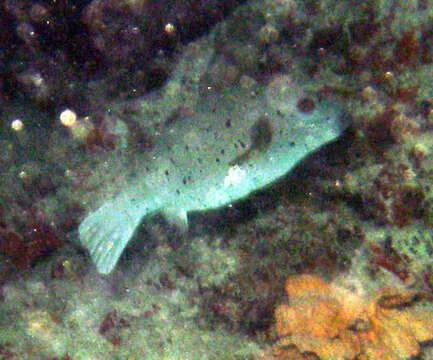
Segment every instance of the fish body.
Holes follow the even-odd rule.
[[[257,88],[253,95],[251,90],[233,89],[223,94],[208,95],[198,104],[193,114],[176,120],[158,139],[145,164],[146,169],[129,182],[115,197],[87,216],[79,226],[80,242],[89,250],[91,257],[100,273],[107,274],[111,272],[128,242],[144,217],[157,213],[161,213],[184,232],[188,226],[188,211],[204,211],[228,205],[272,183],[284,175],[306,156],[324,144],[330,142],[340,135],[344,127],[338,107],[333,104],[315,100],[314,107],[307,112],[300,111],[297,106],[302,91],[291,88],[291,83],[281,80],[272,86]]]

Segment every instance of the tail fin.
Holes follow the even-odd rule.
[[[106,202],[98,209],[87,216],[80,225],[78,230],[81,244],[89,250],[92,259],[99,273],[105,274],[109,274],[115,266],[123,251],[144,216],[155,210],[153,207],[146,206],[145,199],[139,199],[124,191],[112,200]]]

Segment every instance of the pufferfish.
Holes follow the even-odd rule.
[[[258,86],[254,89],[233,88],[223,93],[210,94],[201,99],[195,109],[172,124],[157,139],[152,150],[148,153],[143,169],[122,188],[118,194],[87,215],[80,225],[78,230],[81,243],[88,251],[99,273],[108,274],[112,271],[127,244],[144,218],[160,213],[181,231],[188,230],[188,212],[204,211],[229,205],[274,182],[283,176],[305,157],[323,145],[337,138],[342,132],[347,123],[339,105],[312,97],[304,98],[303,90],[286,75],[281,75],[266,86]]]

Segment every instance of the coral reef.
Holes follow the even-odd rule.
[[[431,336],[424,319],[432,316],[428,297],[433,293],[432,235],[433,219],[433,80],[432,1],[312,1],[280,0],[248,1],[225,17],[239,1],[61,1],[7,0],[0,3],[0,179],[0,358],[25,360],[44,359],[250,359],[272,342],[270,329],[276,304],[281,303],[283,283],[291,275],[290,304],[280,307],[279,329],[284,336],[267,355],[269,359],[313,359],[339,349],[349,357],[370,358],[382,350],[390,357],[396,343],[404,349],[403,357],[419,352],[427,359],[433,359],[433,351],[418,342]],[[279,184],[241,204],[209,214],[194,214],[190,233],[181,239],[169,231],[161,219],[153,219],[136,237],[113,275],[106,278],[95,274],[84,253],[76,244],[75,231],[85,213],[113,194],[131,174],[146,166],[139,156],[151,150],[158,133],[191,114],[199,98],[240,87],[251,92],[256,85],[269,87],[278,74],[288,75],[308,88],[302,101],[295,103],[301,111],[311,111],[310,95],[342,100],[354,125],[340,141],[319,152]],[[366,291],[353,291],[317,277],[295,276],[308,271],[330,278],[350,271]],[[378,289],[369,290],[367,282],[379,283],[389,273],[408,288],[423,291],[425,300],[406,290],[389,290],[386,280]],[[79,127],[71,129],[59,120],[64,109],[75,111]],[[322,319],[320,324],[291,306],[295,304]],[[295,325],[310,334],[287,334]],[[355,251],[363,258],[362,266],[353,259]],[[294,285],[299,280],[309,293]],[[355,310],[348,300],[360,305]],[[168,3],[167,11],[158,11]]]
[[[289,298],[289,305],[280,305],[275,312],[275,330],[279,339],[271,351],[264,359],[279,359],[290,358],[288,354],[298,351],[299,359],[309,359],[311,352],[323,360],[352,359],[374,360],[378,359],[403,360],[419,355],[421,351],[420,343],[433,339],[433,307],[418,303],[423,299],[423,295],[415,291],[391,289],[386,289],[373,293],[360,294],[335,283],[328,283],[314,275],[296,275],[289,278],[286,283],[286,292]]]
[[[39,106],[42,111],[49,111],[50,107],[58,108],[66,103],[74,103],[76,108],[82,110],[98,102],[95,91],[104,97],[123,96],[135,96],[159,85],[168,77],[173,65],[173,55],[176,51],[176,47],[195,39],[217,22],[223,20],[241,1],[214,1],[210,2],[196,1],[135,1],[131,2],[88,0],[78,3],[20,0],[3,2],[0,6],[0,20],[1,38],[0,55],[4,62],[5,68],[0,79],[0,91],[9,99],[25,94],[22,99]],[[98,90],[96,84],[103,85]]]
[[[133,264],[126,277],[119,273],[112,279],[96,277],[92,272],[87,272],[82,264],[67,259],[78,259],[74,249],[64,249],[69,253],[55,256],[51,264],[46,262],[35,266],[35,270],[28,276],[0,286],[0,356],[23,360],[65,358],[77,360],[126,358],[139,360],[144,358],[163,359],[201,359],[206,356],[212,359],[229,359],[250,358],[259,351],[258,345],[244,334],[227,331],[222,325],[211,326],[208,319],[199,315],[206,299],[200,286],[202,270],[190,277],[179,264],[186,262],[180,255],[184,250],[175,251],[162,246],[155,249],[157,255],[144,264]],[[205,278],[215,276],[214,284],[223,279],[225,270],[223,265],[215,274],[205,274]],[[203,262],[211,254],[203,254],[203,250],[196,255],[196,262]],[[204,248],[203,239],[196,238],[193,248]]]
[[[16,231],[1,220],[1,211],[0,214],[0,254],[4,256],[16,267],[20,269],[27,269],[40,259],[45,257],[56,250],[60,248],[63,244],[62,234],[51,224],[49,224],[40,212],[31,209],[27,214],[22,214],[21,225],[20,231]]]

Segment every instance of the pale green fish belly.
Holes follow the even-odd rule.
[[[314,109],[305,114],[297,109],[297,94],[289,89],[276,94],[268,89],[257,89],[254,96],[250,91],[237,90],[217,95],[209,96],[200,103],[192,116],[180,119],[161,136],[149,158],[153,160],[145,166],[149,169],[138,175],[115,197],[87,216],[79,226],[80,242],[89,250],[91,257],[100,273],[107,274],[111,272],[132,235],[144,217],[157,213],[163,213],[169,221],[184,231],[188,228],[187,214],[191,211],[207,210],[224,206],[241,199],[279,179],[310,153],[339,136],[344,128],[342,117],[336,105],[315,100]]]

